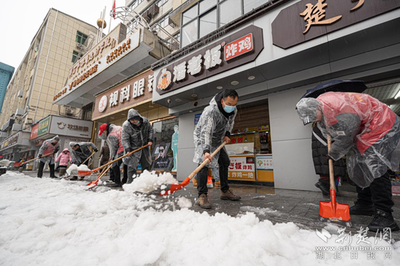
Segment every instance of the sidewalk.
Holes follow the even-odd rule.
[[[269,220],[273,223],[284,223],[293,222],[301,228],[310,230],[321,229],[329,224],[319,221],[319,201],[330,201],[330,198],[324,198],[320,192],[294,190],[280,189],[275,189],[271,187],[239,184],[230,184],[232,191],[243,198],[238,202],[220,200],[220,190],[215,188],[209,189],[209,196],[212,206],[211,210],[205,210],[194,204],[191,209],[197,212],[206,212],[212,215],[222,212],[234,217],[239,216],[247,212],[253,212],[261,220]],[[373,217],[367,216],[352,216],[351,219],[353,226],[345,231],[350,232],[354,235],[359,231],[361,226],[365,229]],[[174,197],[178,197],[182,196],[192,200],[193,203],[197,196],[197,190],[191,182],[187,187],[174,193]],[[356,201],[357,193],[346,191],[340,191],[340,195],[337,198],[337,202],[351,205]],[[400,225],[400,196],[393,196],[393,201],[395,202],[393,215],[398,225]],[[392,232],[392,239],[400,242],[400,231]],[[23,173],[36,178],[36,172],[24,171]],[[85,179],[88,183],[93,180],[98,176],[93,176]],[[368,236],[375,236],[375,232],[369,232]],[[49,177],[48,172],[44,172],[44,177]],[[108,176],[105,176],[103,180],[108,180]],[[168,199],[163,200],[168,201]]]

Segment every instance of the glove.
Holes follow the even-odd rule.
[[[98,149],[94,149],[94,152],[98,152]]]
[[[39,159],[42,158],[42,154],[39,154],[38,157]]]
[[[127,148],[126,150],[125,148],[126,153],[128,153],[132,151],[132,149],[131,148]]]

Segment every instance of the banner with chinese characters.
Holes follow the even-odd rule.
[[[193,53],[189,56],[185,56],[171,64],[161,68],[155,80],[157,92],[161,95],[198,81],[212,76],[255,60],[262,50],[264,46],[263,41],[263,32],[261,28],[251,25],[220,40],[204,47]]]
[[[254,161],[254,154],[247,156],[230,156],[230,165],[228,171],[228,179],[232,180],[236,180],[255,181],[256,179],[256,175]]]
[[[272,23],[272,32],[273,44],[284,49],[291,47],[310,40],[329,33],[349,26],[376,16],[400,7],[400,1],[396,0],[367,0],[348,0],[344,1],[330,0],[302,0],[282,10]]]
[[[107,116],[111,113],[129,108],[149,100],[152,98],[153,82],[153,71],[148,70],[108,90],[97,95],[96,96],[92,119],[95,120]]]

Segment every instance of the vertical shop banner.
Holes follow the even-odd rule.
[[[202,113],[197,113],[199,114],[195,114],[194,119],[194,125],[196,126],[198,123]]]
[[[39,123],[38,123],[34,125],[33,125],[31,129],[30,139],[33,139],[37,137],[38,133],[38,131]]]
[[[49,116],[40,121],[38,126],[37,137],[41,136],[47,133],[48,133],[50,125],[51,116]]]

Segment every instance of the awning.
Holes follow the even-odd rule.
[[[78,79],[77,83],[70,83],[57,94],[53,103],[60,105],[66,105],[80,108],[95,101],[94,95],[107,89],[125,79],[139,72],[166,55],[169,51],[159,43],[158,37],[148,30],[141,28],[133,34],[128,34],[127,38],[116,46],[116,50],[123,46],[127,48],[129,43],[129,49],[124,50],[120,49],[122,52],[110,59],[110,54],[104,56],[97,61],[95,66],[84,71]]]

